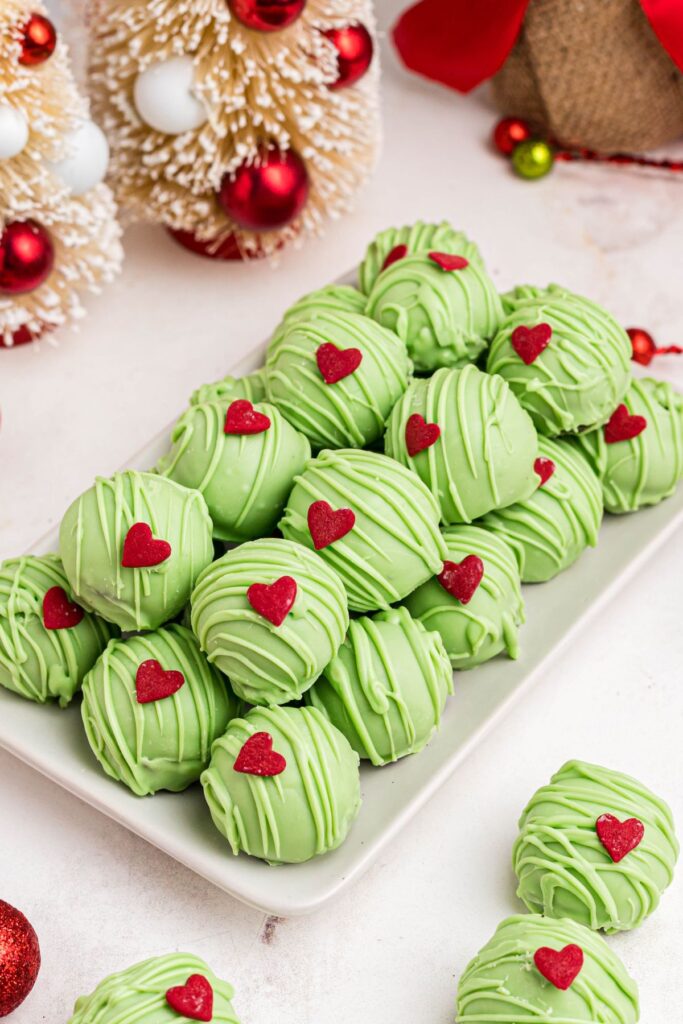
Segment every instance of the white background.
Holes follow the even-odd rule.
[[[203,956],[238,989],[234,1002],[244,1024],[445,1024],[453,1019],[457,976],[503,916],[520,910],[509,862],[517,816],[533,790],[569,757],[581,757],[633,773],[672,803],[679,823],[683,822],[681,743],[683,720],[681,597],[683,537],[677,536],[583,634],[571,652],[472,756],[354,889],[315,918],[274,922],[239,904],[5,754],[0,753],[0,896],[24,910],[37,928],[45,962],[33,995],[12,1017],[13,1024],[65,1024],[76,996],[91,989],[104,975],[150,955],[183,948]],[[372,234],[387,225],[421,218],[447,218],[477,239],[499,286],[556,279],[608,305],[625,323],[646,325],[662,344],[683,342],[680,271],[683,242],[683,179],[594,166],[560,166],[542,183],[521,183],[489,149],[487,140],[496,116],[483,97],[461,98],[404,75],[384,45],[385,151],[375,179],[359,198],[355,214],[330,227],[325,238],[284,256],[280,266],[213,264],[185,254],[156,229],[137,228],[127,232],[125,273],[103,296],[88,303],[90,315],[78,332],[63,331],[56,344],[0,352],[0,558],[20,553],[58,521],[67,504],[99,474],[109,474],[179,412],[193,387],[218,376],[268,334],[279,314],[301,293],[336,277],[357,262]],[[669,1020],[680,999],[683,887],[679,877],[654,917],[634,933],[609,940],[640,983],[643,1019],[653,1024]],[[683,358],[662,360],[654,371],[683,387]],[[385,28],[398,4],[385,0],[377,6]]]

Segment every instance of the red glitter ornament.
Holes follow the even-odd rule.
[[[54,248],[49,234],[46,229],[33,220],[11,222],[7,224],[0,238],[0,294],[20,295],[33,291],[45,282],[53,268],[54,260]]]
[[[422,415],[414,412],[408,419],[405,430],[405,439],[408,455],[412,457],[435,444],[441,435],[441,427],[436,423],[427,423]]]
[[[354,512],[350,508],[333,509],[329,503],[323,500],[319,500],[312,503],[309,507],[307,515],[308,528],[316,550],[324,549],[345,536],[353,529],[356,519]]]
[[[243,745],[233,766],[234,771],[241,773],[265,777],[272,777],[280,774],[286,769],[286,760],[284,756],[273,750],[273,738],[268,732],[259,732],[252,735]]]
[[[327,85],[330,90],[340,90],[354,85],[365,75],[371,64],[374,52],[374,44],[372,36],[366,27],[361,22],[341,28],[327,30],[323,34],[334,46],[337,51],[338,74],[336,79]]]
[[[632,359],[641,365],[648,366],[656,355],[677,354],[683,354],[683,347],[675,345],[663,347],[657,347],[654,339],[650,333],[642,328],[627,328],[627,332],[632,344]]]
[[[135,683],[137,703],[142,704],[153,702],[167,698],[181,689],[185,682],[184,675],[178,670],[164,670],[160,663],[155,659],[148,659],[140,664],[137,670]]]
[[[443,562],[442,572],[436,578],[443,588],[463,605],[468,604],[474,595],[480,584],[484,574],[484,565],[482,560],[474,554],[470,554],[459,563],[447,560]]]
[[[19,63],[24,66],[34,66],[42,64],[52,56],[56,47],[57,39],[57,32],[51,21],[46,17],[37,13],[33,13],[21,29],[21,52],[19,58]]]
[[[221,185],[218,198],[221,206],[229,217],[241,228],[256,231],[274,230],[286,226],[300,214],[308,199],[310,183],[305,163],[296,151],[290,149],[283,152],[275,149],[260,150],[257,161],[244,164],[233,173],[226,174]]]
[[[645,832],[644,824],[638,818],[631,818],[622,822],[611,813],[604,813],[596,820],[596,833],[601,843],[614,863],[618,863],[641,843]]]
[[[541,947],[534,953],[534,962],[541,975],[559,990],[565,991],[571,986],[583,967],[584,957],[583,950],[577,945],[571,944],[558,951],[548,947]]]
[[[263,433],[271,427],[271,421],[268,416],[255,410],[251,402],[245,399],[237,399],[231,403],[227,411],[223,432],[227,435],[253,435]]]
[[[548,345],[552,336],[552,329],[548,323],[542,323],[532,327],[521,325],[514,329],[511,336],[511,344],[514,350],[526,365],[530,365],[538,358]]]
[[[121,565],[128,568],[153,567],[167,560],[171,555],[172,551],[171,546],[167,541],[154,538],[150,527],[147,523],[138,522],[131,526],[124,540]]]
[[[248,588],[247,599],[252,608],[261,616],[277,627],[281,626],[294,604],[297,593],[297,584],[295,579],[286,575],[281,577],[272,584],[254,583]]]
[[[229,9],[236,19],[249,29],[262,32],[276,32],[288,27],[298,19],[306,6],[307,0],[227,0]]]
[[[500,120],[496,125],[493,134],[493,142],[497,150],[505,156],[510,156],[518,144],[531,138],[532,133],[529,124],[521,118],[513,117],[507,117]]]
[[[9,904],[0,899],[0,1017],[6,1016],[13,1012],[27,997],[34,985],[40,968],[41,960],[38,939],[35,931],[25,916]]]

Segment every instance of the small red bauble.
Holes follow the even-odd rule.
[[[218,198],[224,211],[241,228],[256,231],[274,230],[286,226],[300,214],[308,198],[310,186],[309,178],[305,163],[295,150],[261,150],[255,162],[241,165],[235,173],[226,174],[221,185]]]
[[[39,971],[41,960],[38,939],[34,929],[23,914],[6,902],[0,900],[0,1017],[5,1017],[14,1011],[26,998],[33,987]]]
[[[0,238],[0,293],[13,295],[25,294],[34,290],[44,283],[53,268],[54,260],[54,248],[48,231],[35,221],[29,220],[23,222],[18,221],[7,224]]]
[[[45,328],[40,329],[35,332],[31,331],[25,324],[10,335],[9,340],[5,340],[5,335],[0,332],[0,347],[7,348],[12,348],[38,340]]]
[[[337,51],[338,73],[337,78],[327,85],[330,90],[340,90],[356,84],[365,74],[369,68],[373,58],[374,48],[373,38],[367,28],[363,24],[359,23],[336,29],[331,29],[323,33],[328,40],[332,43]]]
[[[168,232],[178,244],[196,254],[212,259],[222,261],[238,261],[247,258],[257,258],[263,254],[258,253],[247,257],[241,252],[234,234],[229,234],[224,240],[217,244],[215,240],[199,240],[193,232],[167,228]]]
[[[227,0],[229,9],[236,19],[249,29],[264,32],[275,32],[288,27],[300,17],[306,5],[307,0]]]
[[[531,138],[531,129],[527,122],[520,118],[514,117],[506,117],[499,121],[494,129],[493,140],[496,149],[505,156],[510,156],[518,144]]]
[[[630,328],[626,330],[632,344],[632,359],[641,365],[645,366],[649,365],[656,352],[656,344],[651,334],[642,328]]]
[[[52,56],[56,47],[57,39],[57,34],[54,26],[48,18],[38,13],[33,13],[21,29],[21,53],[19,57],[19,63],[24,66],[34,66],[42,64]]]

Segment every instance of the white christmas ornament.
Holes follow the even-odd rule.
[[[92,120],[85,120],[65,136],[64,147],[65,156],[59,161],[49,163],[52,171],[69,189],[72,196],[80,196],[89,191],[102,181],[105,177],[109,161],[109,148],[107,140],[101,129]]]
[[[8,105],[0,104],[0,159],[8,159],[18,155],[25,148],[29,135],[28,123],[23,113]]]
[[[134,101],[139,115],[152,129],[171,135],[177,135],[200,127],[207,119],[206,109],[193,93],[194,79],[194,64],[190,57],[182,55],[153,65],[137,76],[134,87]]]

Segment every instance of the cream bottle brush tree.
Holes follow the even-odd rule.
[[[89,118],[87,104],[78,94],[71,71],[67,49],[40,3],[4,0],[0,6],[0,348],[29,341],[83,314],[81,292],[97,290],[118,271],[122,257],[115,205],[110,189],[102,183],[109,157],[105,136]]]
[[[344,213],[375,163],[379,141],[378,68],[373,39],[374,22],[370,0],[97,0],[89,18],[91,37],[90,69],[95,108],[112,147],[111,179],[119,202],[138,219],[162,223],[198,252],[226,257],[272,253],[288,241],[319,231],[324,220]]]

